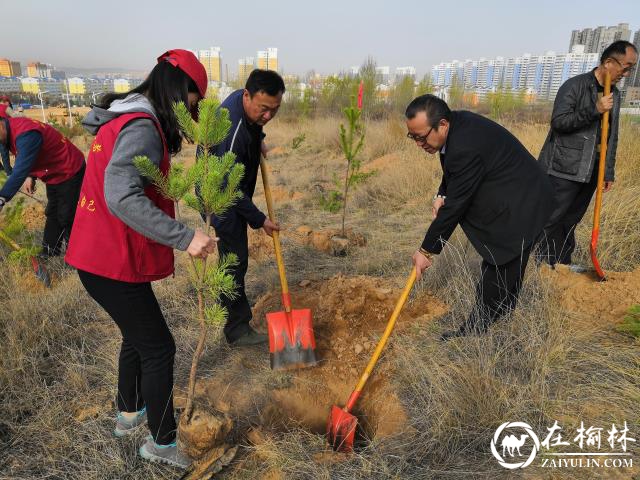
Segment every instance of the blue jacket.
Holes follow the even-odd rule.
[[[215,155],[221,156],[230,151],[236,155],[236,162],[245,166],[245,172],[239,186],[243,196],[222,218],[215,217],[213,223],[217,229],[221,224],[235,221],[238,216],[245,221],[254,229],[261,228],[266,218],[265,214],[259,210],[252,200],[255,189],[260,162],[261,148],[261,143],[265,135],[260,125],[250,124],[244,112],[242,100],[244,90],[240,89],[229,95],[225,101],[221,104],[221,108],[228,109],[232,125],[228,135],[220,144],[211,148],[210,152]]]

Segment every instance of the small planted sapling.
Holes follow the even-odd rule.
[[[183,103],[178,103],[173,107],[180,126],[186,137],[202,148],[202,153],[193,167],[187,168],[178,164],[172,165],[167,175],[163,175],[160,171],[147,157],[138,156],[133,161],[140,172],[149,179],[164,196],[174,201],[178,212],[178,204],[181,200],[189,208],[196,211],[205,221],[207,235],[215,238],[215,230],[211,222],[212,216],[223,216],[242,195],[238,187],[244,173],[244,166],[235,162],[235,155],[230,152],[220,156],[210,154],[210,148],[222,142],[227,135],[231,126],[228,110],[219,108],[219,104],[213,97],[200,100],[198,111],[198,121],[193,120],[190,112]],[[204,349],[209,325],[219,325],[225,323],[228,313],[219,300],[222,296],[233,298],[236,294],[236,286],[230,271],[237,263],[237,256],[229,254],[215,262],[200,258],[191,257],[191,282],[197,296],[200,333],[191,365],[185,410],[182,422],[189,423],[194,409],[194,395],[198,363]],[[192,193],[195,187],[196,194]]]

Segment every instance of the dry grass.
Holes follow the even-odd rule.
[[[428,328],[417,328],[395,338],[385,361],[392,362],[397,376],[392,380],[408,413],[409,425],[399,436],[373,440],[365,449],[346,459],[327,454],[323,437],[296,427],[255,446],[248,445],[240,428],[234,435],[243,446],[239,461],[224,474],[224,478],[458,478],[511,478],[492,458],[487,445],[497,425],[508,420],[528,421],[540,433],[556,419],[575,427],[581,418],[594,424],[626,420],[637,439],[640,423],[637,407],[640,398],[638,345],[618,334],[559,306],[553,288],[536,269],[530,267],[520,306],[510,319],[499,322],[486,337],[458,340],[444,344],[437,341],[438,332],[462,322],[471,307],[479,260],[459,231],[450,245],[417,289],[416,298],[425,290],[433,291],[451,307],[446,316]],[[73,273],[57,266],[58,281],[53,289],[44,293],[32,285],[20,270],[6,264],[0,267],[0,479],[121,479],[178,478],[175,470],[142,462],[134,455],[142,434],[124,441],[111,438],[116,358],[120,335],[112,321],[89,299]],[[367,124],[365,162],[379,171],[355,192],[347,223],[367,236],[367,247],[353,250],[347,258],[335,258],[289,241],[284,245],[290,282],[328,277],[339,272],[390,277],[401,283],[410,268],[410,256],[422,238],[430,217],[430,199],[440,179],[437,157],[425,157],[407,138],[400,118]],[[267,127],[269,144],[278,148],[270,157],[274,185],[305,194],[299,199],[282,201],[276,206],[279,219],[288,229],[305,224],[317,229],[339,226],[340,216],[319,210],[318,192],[332,183],[333,174],[344,167],[336,141],[339,119],[327,118],[293,123],[275,121]],[[624,122],[618,158],[618,181],[613,191],[605,196],[600,251],[604,268],[630,271],[640,265],[640,171],[637,167],[640,126]],[[184,386],[195,337],[194,307],[181,263],[176,278],[160,282],[155,287],[178,344],[176,384]],[[272,262],[251,263],[248,284],[252,298],[278,286]],[[214,332],[202,365],[202,375],[212,375],[234,354],[220,342],[220,332]],[[508,126],[536,156],[547,132],[543,124],[518,124]],[[596,472],[586,470],[547,473],[529,468],[531,478],[595,478]],[[580,257],[585,260],[591,222],[587,221],[579,228]],[[302,132],[306,137],[301,147],[292,151],[291,140]],[[265,385],[285,380],[264,369]],[[264,209],[260,185],[255,200]]]

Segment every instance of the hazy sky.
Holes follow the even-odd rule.
[[[84,0],[2,0],[2,25],[0,29],[0,56],[23,61],[37,60],[61,67],[151,69],[157,55],[170,48],[203,48],[218,46],[222,47],[223,64],[228,64],[230,72],[236,73],[238,59],[269,47],[278,47],[280,65],[285,73],[304,73],[312,68],[321,73],[337,72],[359,64],[370,54],[380,65],[399,66],[414,65],[421,76],[432,64],[455,59],[518,55],[524,53],[563,52],[567,50],[572,29],[627,22],[633,31],[640,28],[640,0],[601,0],[473,1],[469,0],[429,1],[380,1],[320,0],[312,2],[285,0],[260,1],[132,0],[124,2]]]

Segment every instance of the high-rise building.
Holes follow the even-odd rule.
[[[594,68],[598,65],[599,53],[585,53],[585,46],[578,44],[573,47],[571,52],[566,54],[556,56],[554,61],[553,72],[548,91],[547,98],[551,99],[555,98],[558,90],[563,83],[570,78],[588,71]]]
[[[414,80],[415,80],[416,76],[416,71],[415,67],[411,66],[408,66],[404,67],[397,67],[395,73],[395,80],[396,82],[400,81],[406,77],[408,77]]]
[[[388,66],[379,66],[381,67],[376,67],[376,83],[381,84],[389,84],[390,80],[390,67]]]
[[[67,80],[68,89],[68,93],[72,95],[83,95],[87,93],[86,82],[85,84],[85,79],[78,77],[74,77]]]
[[[570,53],[575,45],[584,45],[585,49],[584,53],[594,53],[601,54],[606,47],[615,41],[620,40],[630,40],[631,34],[628,23],[621,23],[616,26],[599,26],[595,28],[586,28],[582,30],[572,30],[569,48]]]
[[[34,78],[52,78],[52,66],[48,65],[38,62],[32,62],[27,65],[27,76]]]
[[[251,72],[255,67],[255,61],[254,57],[246,57],[242,59],[239,59],[238,64],[238,78],[240,82],[244,83],[247,79]]]
[[[640,62],[638,62],[635,69],[631,73],[629,77],[628,85],[632,87],[640,87]],[[635,34],[633,39],[633,43],[638,51],[640,51],[640,29]]]
[[[21,79],[14,77],[8,77],[0,76],[0,93],[5,94],[18,93],[22,91],[22,86]]]
[[[272,47],[265,50],[257,52],[257,68],[265,70],[269,70],[278,71],[278,49]]]
[[[206,50],[198,50],[196,55],[205,68],[209,82],[222,82],[222,70],[221,47],[211,47]]]
[[[20,63],[16,61],[12,61],[3,57],[0,61],[0,77],[17,77],[22,75]]]
[[[36,77],[25,77],[21,78],[22,90],[27,93],[47,93],[51,95],[60,95],[63,91],[63,83],[62,81],[50,78]]]
[[[561,84],[573,76],[587,72],[597,66],[599,57],[598,53],[587,53],[585,46],[578,44],[570,53],[558,55],[550,50],[543,55],[532,55],[528,53],[521,56],[508,58],[498,57],[492,59],[482,58],[478,60],[467,59],[462,62],[455,60],[449,63],[445,62],[432,66],[431,77],[433,84],[446,95],[446,89],[454,84],[463,85],[466,90],[473,90],[480,98],[488,92],[501,88],[513,91],[524,92],[528,98],[537,98],[553,100]]]

